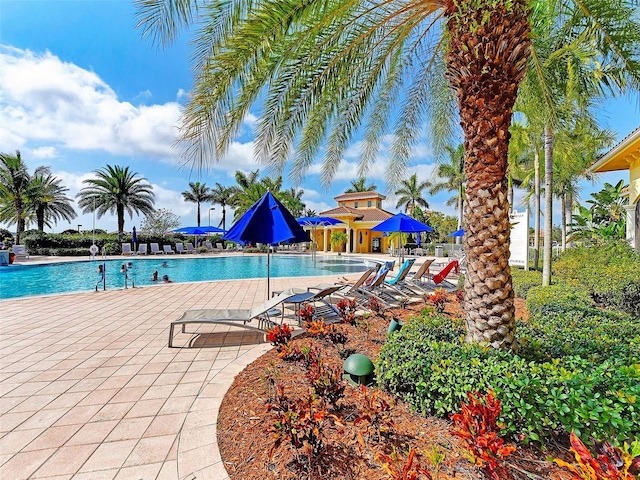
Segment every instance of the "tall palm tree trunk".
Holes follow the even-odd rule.
[[[464,212],[463,208],[464,202],[464,193],[462,185],[459,189],[458,196],[458,230],[463,229],[463,220]],[[462,236],[456,236],[455,239],[456,244],[462,244]]]
[[[535,211],[534,216],[534,249],[533,268],[537,271],[539,267],[540,245],[541,196],[541,191],[540,184],[541,180],[540,175],[540,159],[538,149],[535,147],[534,158],[534,207]]]
[[[543,258],[543,271],[542,286],[549,286],[551,278],[552,235],[553,197],[553,134],[550,126],[546,125],[544,132],[545,166],[545,210],[544,233]]]
[[[567,208],[567,193],[563,192],[561,196],[561,226],[562,224],[561,233],[561,249],[563,252],[566,248],[567,238],[567,218],[566,214]]]
[[[123,236],[124,230],[124,225],[125,221],[124,214],[124,205],[122,204],[118,204],[116,208],[117,215],[118,233],[118,240],[121,241]]]
[[[530,43],[527,4],[526,0],[503,1],[494,7],[476,8],[469,2],[450,2],[447,12],[450,47],[447,57],[447,76],[458,97],[461,123],[465,138],[466,199],[464,209],[465,240],[464,245],[467,256],[467,279],[465,283],[466,341],[484,343],[499,348],[516,349],[514,295],[509,264],[510,232],[507,176],[509,127],[519,84],[525,72]]]

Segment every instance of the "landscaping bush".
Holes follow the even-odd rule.
[[[512,268],[511,271],[513,282],[513,287],[515,295],[520,298],[526,299],[529,289],[536,286],[540,286],[542,283],[542,273],[534,270],[525,270],[521,268]]]
[[[558,284],[546,287],[533,287],[528,291],[527,298],[527,307],[529,314],[535,317],[545,316],[548,313],[552,314],[557,311],[565,311],[572,308],[579,309],[591,308],[595,305],[587,289],[576,286],[572,286],[564,284]]]
[[[553,343],[557,338],[533,328],[526,332],[529,344],[534,340],[539,349],[528,352],[527,356],[464,343],[462,326],[445,317],[431,315],[414,319],[389,339],[381,351],[376,367],[377,378],[380,385],[405,400],[424,414],[431,413],[443,416],[456,412],[469,391],[487,391],[492,388],[502,403],[501,421],[505,423],[506,432],[523,435],[525,441],[546,439],[575,430],[581,437],[614,438],[619,442],[640,435],[640,367],[637,363],[637,355],[616,355],[623,350],[630,352],[640,344],[637,336],[631,339],[622,337],[615,322],[609,324],[611,345],[602,347],[588,344],[581,350],[603,352],[599,363],[577,355],[561,356],[563,350]],[[530,358],[546,358],[548,352],[555,352],[558,356],[549,361],[535,361]],[[564,342],[571,343],[574,339],[568,336]],[[564,351],[572,351],[569,345]],[[599,337],[594,335],[596,345]]]
[[[604,307],[612,307],[626,312],[640,319],[640,257],[626,242],[618,242],[600,246],[584,247],[578,247],[566,250],[553,265],[553,273],[557,280],[572,285],[576,285],[586,288],[596,303]]]

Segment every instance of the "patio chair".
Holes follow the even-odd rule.
[[[153,255],[163,253],[159,248],[159,247],[158,243],[151,243],[150,246],[150,250]]]
[[[216,243],[216,245],[215,249],[218,251],[223,251],[224,249],[223,244],[221,243]]]
[[[313,304],[314,310],[314,317],[323,317],[325,320],[331,317],[338,317],[339,314],[337,309],[331,302],[331,295],[338,292],[344,286],[340,284],[323,284],[311,287],[308,287],[307,290],[296,288],[292,288],[282,292],[273,292],[274,294],[289,293],[295,294],[283,302],[283,304],[293,304],[296,318],[300,324],[300,321],[298,313],[302,304],[307,303]]]
[[[443,288],[450,291],[458,289],[457,283],[455,284],[450,281],[446,280],[446,278],[452,271],[459,275],[460,271],[459,260],[451,260],[442,270],[436,274],[428,277],[429,281],[432,285],[428,285],[434,287]]]
[[[172,248],[170,244],[166,244],[168,245],[163,245],[163,253],[166,254],[175,254],[175,252]]]
[[[180,324],[182,333],[195,333],[197,332],[186,332],[186,324],[201,324],[226,325],[264,332],[273,326],[275,322],[271,320],[271,316],[281,316],[281,310],[276,308],[288,299],[295,295],[289,292],[284,292],[251,309],[210,309],[188,310],[184,312],[180,318],[170,323],[168,347],[173,347],[174,328]],[[249,325],[255,318],[257,321],[257,326]]]
[[[430,278],[429,268],[433,263],[436,259],[429,259],[422,263],[417,271],[412,275],[406,279],[405,284],[408,288],[417,292],[421,294],[428,293],[434,290],[430,287],[429,287],[428,283],[424,281],[424,278]]]
[[[187,252],[184,248],[183,244],[181,243],[176,243],[175,248],[176,253],[180,253],[180,254],[184,253],[188,253]]]
[[[145,243],[140,243],[138,246],[137,254],[140,255],[147,255],[147,244]]]
[[[192,254],[198,253],[197,252],[192,243],[188,242],[187,241],[186,248],[187,253]]]
[[[16,259],[21,259],[19,258],[28,259],[29,257],[29,253],[24,245],[14,245],[11,247]]]
[[[204,244],[205,248],[207,249],[207,253],[212,253],[214,252],[214,248],[211,242],[207,241]]]
[[[415,259],[407,259],[402,265],[399,270],[395,278],[389,280],[385,280],[386,285],[395,285],[404,282],[411,268],[415,262]]]
[[[130,243],[122,243],[122,255],[130,255],[132,254],[131,245]]]

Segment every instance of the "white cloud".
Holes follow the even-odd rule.
[[[58,157],[58,151],[53,147],[49,146],[47,147],[42,147],[28,150],[27,152],[28,156],[37,159],[47,159],[54,158]]]
[[[40,55],[30,51],[2,46],[0,51],[0,115],[4,120],[0,126],[0,138],[9,150],[34,142],[49,148],[66,148],[78,150],[101,150],[118,155],[136,155],[173,158],[177,155],[172,146],[177,134],[180,106],[175,102],[149,106],[135,106],[127,102],[120,101],[114,91],[96,74],[69,63],[64,62],[49,52]]]

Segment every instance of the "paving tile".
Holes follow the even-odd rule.
[[[144,438],[142,438],[134,448],[124,465],[125,467],[130,466],[150,464],[156,463],[164,461],[175,439],[175,435],[165,435],[163,436],[159,436]]]
[[[28,419],[17,427],[17,429],[47,428],[52,425],[70,409],[67,408],[60,409],[42,410],[31,414]]]
[[[17,430],[6,433],[0,440],[0,451],[3,454],[14,454],[21,451],[38,436],[43,433],[44,429],[31,429],[29,430]]]
[[[106,439],[106,441],[114,441],[132,439],[138,439],[142,438],[144,433],[155,418],[151,416],[146,417],[128,418],[121,420],[111,432]]]
[[[125,416],[127,418],[143,417],[151,415],[156,415],[160,410],[165,402],[164,398],[159,399],[140,400],[129,410]]]
[[[149,427],[144,434],[144,437],[149,437],[174,434],[172,435],[176,435],[180,432],[186,416],[183,412],[178,414],[158,415],[151,423]]]
[[[112,469],[121,467],[139,440],[122,440],[124,441],[108,442],[101,443],[80,469],[80,473]]]
[[[29,479],[34,472],[55,452],[55,449],[47,449],[28,452],[21,452],[16,454],[8,461],[0,467],[0,478],[15,480]]]
[[[41,478],[46,477],[48,480],[52,474],[58,475],[65,474],[74,475],[98,447],[98,444],[80,445],[63,447],[59,449],[33,474],[31,478]]]
[[[162,461],[157,463],[125,467],[120,470],[115,478],[117,480],[137,480],[156,479],[163,465]]]
[[[117,419],[108,421],[85,423],[80,429],[67,443],[67,445],[84,445],[100,443],[108,436],[118,423]]]
[[[72,408],[55,423],[54,426],[69,425],[75,425],[77,424],[82,425],[88,422],[102,407],[99,403],[94,405],[77,406]]]
[[[36,450],[50,448],[57,448],[62,446],[82,427],[79,425],[66,425],[64,426],[54,426],[47,429],[33,441],[26,446],[23,450],[26,451]]]
[[[195,399],[195,395],[191,396],[185,397],[171,397],[167,399],[160,411],[159,414],[162,415],[178,413],[184,413],[188,412],[191,408]]]

